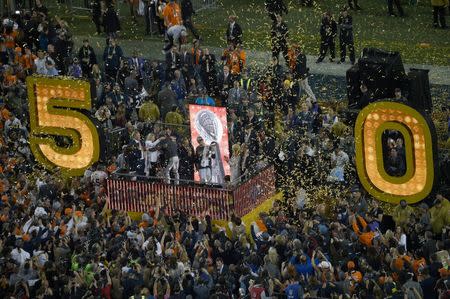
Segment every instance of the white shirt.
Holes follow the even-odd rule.
[[[232,32],[234,28],[235,22],[231,22],[233,23],[230,23],[230,36],[233,36],[233,32]]]
[[[153,149],[158,145],[160,141],[159,139],[153,142],[148,140],[146,141],[145,142],[145,147],[148,152],[148,156],[151,163],[156,163],[158,160],[160,153],[159,151]]]
[[[20,249],[16,248],[14,248],[11,252],[11,258],[13,259],[21,265],[19,266],[23,266],[24,265],[26,261],[30,259],[30,254],[21,248]]]
[[[167,31],[167,35],[172,37],[175,43],[178,43],[182,31],[186,31],[186,30],[185,26],[181,25],[172,25]]]
[[[402,233],[399,240],[399,245],[404,247],[405,249],[406,251],[407,249],[407,239],[406,234],[404,234]]]

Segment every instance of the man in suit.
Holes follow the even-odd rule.
[[[171,111],[171,107],[178,104],[177,100],[177,96],[175,92],[170,89],[170,83],[167,82],[163,87],[161,91],[159,92],[157,97],[158,103],[157,103],[160,108],[160,115],[162,119],[165,119],[166,114],[170,111]]]
[[[91,76],[92,66],[97,63],[97,61],[95,53],[93,49],[89,44],[89,40],[85,39],[83,41],[83,46],[81,46],[78,53],[78,57],[81,63],[82,72],[84,77],[89,77]]]
[[[259,152],[259,144],[256,132],[255,131],[253,124],[247,119],[245,125],[244,142],[247,146],[249,154],[248,161],[249,165],[254,165],[258,158]]]
[[[142,57],[138,57],[138,51],[135,49],[133,52],[132,57],[128,59],[128,64],[132,70],[133,69],[136,73],[136,77],[140,85],[142,83],[144,75],[144,66],[145,62],[143,58]]]
[[[333,62],[335,55],[335,42],[334,40],[337,34],[337,25],[332,16],[331,12],[325,12],[322,19],[322,24],[320,30],[321,39],[320,50],[320,55],[316,63],[322,62],[325,57],[329,48],[330,51],[330,62]]]
[[[232,44],[236,47],[237,45],[242,43],[242,30],[239,24],[235,23],[237,18],[235,15],[230,15],[229,18],[229,24],[227,28],[226,34],[227,42]]]
[[[185,83],[187,86],[191,78],[194,78],[194,69],[193,56],[186,45],[183,45],[181,48],[180,61],[181,59],[182,72],[183,76],[185,79]]]
[[[110,38],[112,39],[109,39],[109,44],[105,49],[103,55],[103,62],[104,60],[106,78],[112,80],[116,80],[118,70],[119,70],[120,65],[123,58],[123,52],[120,46],[116,44],[116,40],[114,38]]]
[[[248,97],[247,92],[240,86],[240,82],[237,80],[233,82],[233,88],[230,89],[228,93],[227,105],[229,109],[235,109],[240,105],[241,101],[241,99],[245,97],[246,98]]]
[[[290,61],[290,66],[294,79],[298,81],[300,88],[304,90],[309,98],[310,96],[312,102],[317,102],[316,98],[308,82],[309,70],[307,66],[306,56],[298,45],[293,45],[291,49],[292,53],[292,59],[295,61]]]
[[[177,46],[173,45],[171,49],[166,55],[166,70],[167,78],[165,79],[169,80],[173,79],[173,77],[174,71],[181,68],[181,61],[180,56],[177,49]]]
[[[182,0],[181,3],[181,11],[183,23],[185,27],[191,31],[193,35],[196,39],[200,39],[200,37],[192,22],[192,16],[196,14],[195,13],[191,0]]]
[[[222,103],[227,99],[229,90],[232,86],[232,77],[230,73],[229,68],[226,64],[223,68],[223,71],[219,74],[217,83],[218,89],[218,91],[222,101]]]
[[[224,264],[223,259],[220,257],[219,256],[216,260],[216,268],[217,272],[216,278],[222,277],[226,277],[227,276],[229,271],[228,266]]]
[[[141,136],[139,132],[140,131],[134,131],[132,134],[131,139],[128,145],[129,151],[128,159],[127,163],[130,167],[130,171],[134,171],[138,174],[144,174],[144,165],[142,157],[142,151],[143,145],[141,141]]]
[[[272,46],[272,57],[276,57],[278,60],[280,52],[282,52],[286,62],[288,62],[288,48],[287,44],[288,34],[288,29],[286,24],[282,19],[281,15],[277,15],[276,20],[273,24],[271,32]]]
[[[351,64],[355,64],[355,53],[354,48],[353,31],[352,16],[348,12],[347,8],[344,8],[341,12],[338,22],[339,28],[340,53],[340,61],[337,63],[341,63],[345,62],[346,52],[347,47],[349,51],[349,56]]]

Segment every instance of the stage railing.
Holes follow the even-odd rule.
[[[236,215],[240,217],[248,213],[276,192],[275,185],[275,170],[273,166],[269,166],[264,169],[249,179],[238,186],[232,191],[234,200],[234,211]]]
[[[170,215],[177,211],[181,211],[190,215],[196,216],[200,216],[208,213],[214,220],[225,220],[229,219],[232,213],[242,217],[271,196],[275,194],[275,172],[273,166],[269,166],[236,187],[225,188],[195,184],[187,184],[183,181],[181,185],[166,184],[160,180],[156,181],[141,180],[143,177],[139,177],[140,180],[132,180],[130,175],[126,175],[121,178],[112,178],[107,180],[107,187],[110,209],[129,211],[127,212],[147,212],[155,207],[158,198],[162,208]],[[116,177],[121,175],[116,173]]]

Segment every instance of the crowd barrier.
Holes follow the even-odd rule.
[[[170,215],[177,211],[181,211],[194,216],[201,216],[207,213],[215,220],[227,220],[234,213],[239,216],[242,216],[249,212],[268,198],[275,194],[275,172],[273,166],[269,166],[260,172],[238,186],[233,188],[217,188],[210,186],[196,185],[192,184],[188,185],[180,185],[166,184],[160,181],[133,181],[128,178],[122,179],[107,179],[107,189],[110,207],[111,209],[122,210],[129,212],[148,212],[156,206],[157,200],[159,200],[162,208]]]

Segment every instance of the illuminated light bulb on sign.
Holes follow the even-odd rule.
[[[397,203],[404,198],[409,203],[414,203],[423,199],[431,192],[434,182],[434,168],[435,164],[434,141],[430,127],[432,123],[426,120],[422,114],[413,108],[402,103],[381,101],[367,105],[359,114],[355,126],[355,141],[357,170],[361,183],[368,192],[377,199],[393,203]],[[392,177],[386,173],[381,145],[382,135],[385,130],[398,130],[403,136],[405,141],[406,171],[402,177]]]
[[[71,80],[55,78],[33,77],[27,77],[27,84],[30,112],[30,144],[32,152],[38,161],[48,168],[60,168],[62,172],[71,176],[83,174],[85,170],[99,159],[100,149],[100,142],[97,130],[91,119],[78,110],[87,110],[91,109],[90,87],[88,82],[80,80]],[[66,136],[72,140],[72,145],[68,147],[60,147],[55,143],[54,136]]]

